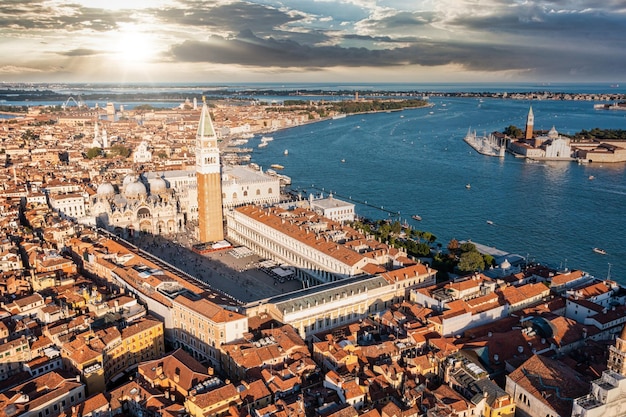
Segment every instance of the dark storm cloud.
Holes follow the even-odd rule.
[[[88,8],[75,4],[70,3],[63,5],[64,9],[63,13],[41,1],[9,1],[3,0],[0,4],[0,28],[35,30],[54,30],[75,31],[87,29],[99,32],[109,31],[117,28],[119,22],[127,21],[131,19],[127,13],[106,11],[101,9]]]
[[[207,2],[186,2],[184,8],[171,8],[155,11],[156,15],[166,23],[202,28],[211,30],[236,33],[247,28],[262,36],[275,33],[277,27],[286,24],[301,21],[305,16],[297,12],[287,13],[278,9],[256,4],[240,2],[207,7]]]
[[[549,75],[562,73],[582,75],[586,74],[613,73],[626,65],[625,56],[615,58],[611,53],[596,51],[588,56],[586,60],[581,60],[577,51],[562,51],[558,49],[523,46],[514,51],[508,45],[491,45],[469,44],[458,41],[443,42],[431,41],[420,41],[406,47],[387,49],[347,48],[339,46],[310,46],[287,40],[263,39],[256,36],[251,31],[244,31],[233,39],[213,37],[206,42],[187,41],[173,47],[171,52],[175,61],[190,62],[201,62],[261,67],[294,67],[325,68],[345,66],[350,67],[382,67],[408,65],[437,66],[451,64],[459,64],[468,70],[487,71],[522,71]]]
[[[450,23],[463,29],[501,34],[522,35],[520,36],[543,38],[546,42],[555,41],[575,42],[582,40],[610,42],[614,47],[616,42],[624,46],[626,42],[623,31],[626,26],[626,15],[617,13],[611,14],[604,12],[547,12],[537,9],[527,13],[500,15],[485,17],[478,17],[458,18]]]

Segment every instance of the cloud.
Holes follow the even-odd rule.
[[[78,31],[87,29],[99,32],[109,31],[117,28],[119,23],[131,20],[130,15],[126,13],[94,8],[86,8],[74,3],[68,3],[61,6],[55,6],[43,1],[33,0],[29,1],[9,2],[4,1],[0,3],[0,27],[14,31],[21,30],[47,30]]]
[[[83,48],[78,48],[72,50],[59,52],[59,54],[65,56],[69,57],[73,57],[92,56],[101,54],[101,51],[91,49]]]
[[[436,0],[411,1],[401,0],[163,0],[157,3],[142,2],[143,7],[114,7],[113,1],[98,4],[98,0],[74,0],[70,2],[52,2],[48,0],[5,0],[0,3],[0,33],[2,37],[0,64],[36,67],[37,63],[74,69],[93,68],[91,57],[98,56],[98,60],[123,59],[110,51],[122,37],[134,35],[148,37],[154,46],[154,57],[163,58],[162,74],[171,73],[173,66],[204,69],[213,64],[236,67],[238,71],[268,72],[325,70],[363,67],[380,70],[411,66],[417,71],[424,67],[450,66],[457,71],[479,71],[485,73],[511,72],[539,77],[601,77],[612,78],[623,73],[626,62],[626,39],[622,34],[626,21],[626,8],[622,0]],[[9,59],[15,50],[30,52],[21,56],[22,63]],[[49,58],[54,55],[59,62],[51,62]],[[158,69],[153,58],[151,70]]]

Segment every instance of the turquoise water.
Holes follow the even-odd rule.
[[[582,165],[566,162],[547,162],[529,163],[508,155],[502,159],[479,155],[461,140],[470,126],[480,133],[500,130],[511,124],[523,127],[530,103],[524,101],[466,98],[433,98],[434,107],[399,112],[349,116],[343,119],[325,121],[273,133],[274,139],[266,148],[257,149],[258,137],[249,142],[255,147],[251,159],[266,169],[272,164],[283,164],[285,174],[292,178],[292,187],[309,192],[331,191],[342,197],[369,203],[357,206],[358,214],[373,218],[389,218],[388,210],[411,222],[414,227],[432,232],[444,246],[451,239],[468,239],[522,255],[556,267],[585,270],[599,277],[606,277],[610,267],[611,278],[626,284],[626,238],[623,225],[623,213],[626,208],[626,164]],[[626,129],[626,112],[593,110],[593,102],[557,101],[534,101],[535,129],[550,129],[553,125],[564,134],[595,127]],[[593,246],[607,250],[607,256],[592,252]],[[418,223],[409,217],[417,213],[424,219]]]

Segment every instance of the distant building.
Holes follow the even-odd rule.
[[[152,161],[152,153],[148,149],[148,145],[146,141],[142,141],[137,147],[133,153],[133,162],[137,164],[138,163],[146,163]]]
[[[316,200],[312,194],[310,194],[309,201],[310,209],[322,216],[337,222],[352,222],[355,218],[355,205],[335,198],[332,193],[326,198],[320,195]]]

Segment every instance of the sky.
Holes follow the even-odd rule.
[[[212,83],[243,82],[548,82],[626,82],[626,0],[282,0],[231,1],[227,0],[1,0],[0,5],[0,82],[200,82]]]

